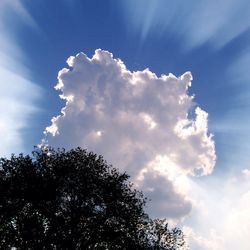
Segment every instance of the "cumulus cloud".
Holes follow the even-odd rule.
[[[185,215],[189,214],[192,208],[192,204],[190,199],[186,196],[189,192],[189,183],[188,179],[178,168],[167,156],[161,157],[163,156],[158,155],[154,161],[148,163],[145,167],[141,169],[139,174],[135,180],[136,186],[138,189],[143,190],[144,194],[148,197],[152,197],[152,200],[148,201],[147,209],[149,214],[153,215],[158,217],[167,218],[174,223],[180,218]]]
[[[132,176],[132,180],[145,189],[149,188],[150,199],[154,196],[155,202],[162,207],[162,211],[158,211],[160,215],[164,214],[174,217],[182,216],[190,211],[191,207],[186,194],[181,192],[179,186],[176,181],[179,175],[206,175],[211,173],[214,167],[216,157],[214,143],[212,137],[208,132],[207,123],[207,113],[194,105],[193,96],[188,96],[188,89],[191,85],[192,75],[188,72],[177,78],[171,74],[158,76],[148,69],[133,72],[129,71],[120,59],[115,59],[111,53],[98,49],[91,59],[83,53],[70,57],[67,61],[69,68],[62,69],[58,75],[58,83],[55,88],[61,92],[60,97],[65,100],[66,104],[61,110],[61,114],[52,118],[52,124],[45,129],[46,141],[52,146],[70,148],[78,146],[86,148],[104,156],[107,161],[126,171]],[[159,166],[159,157],[165,159],[156,170],[154,166]],[[175,174],[169,170],[171,165],[175,170]],[[150,192],[150,186],[155,187]],[[163,185],[154,185],[159,182]],[[163,201],[167,205],[162,205]]]

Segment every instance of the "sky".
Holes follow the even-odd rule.
[[[146,209],[152,217],[167,218],[172,224],[180,226],[186,235],[190,249],[199,250],[246,250],[250,249],[249,237],[250,233],[250,101],[250,1],[219,0],[215,1],[203,0],[176,1],[160,0],[108,0],[104,1],[92,0],[0,0],[0,156],[8,156],[12,153],[30,153],[34,145],[46,143],[54,147],[72,148],[79,146],[103,155],[108,162],[130,175],[135,187],[144,192],[149,199]]]

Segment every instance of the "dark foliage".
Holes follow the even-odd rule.
[[[170,250],[181,249],[184,243],[181,231],[177,229],[169,230],[166,224],[160,220],[154,221],[150,220],[143,210],[145,199],[141,193],[132,189],[132,185],[128,181],[128,174],[120,173],[105,162],[102,157],[86,151],[80,148],[71,151],[47,149],[33,151],[32,156],[13,156],[9,159],[1,158],[0,163],[0,249],[60,249],[166,249]]]

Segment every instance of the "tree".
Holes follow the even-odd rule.
[[[153,220],[149,219],[144,228],[144,232],[146,236],[146,239],[149,244],[149,249],[166,250],[187,249],[184,239],[184,236],[181,230],[177,228],[174,228],[170,229],[166,220],[167,219],[157,219]]]
[[[141,192],[136,191],[128,180],[129,176],[125,173],[120,173],[114,168],[108,165],[101,156],[95,154],[79,148],[69,151],[46,148],[33,151],[32,156],[20,154],[19,156],[12,155],[10,159],[2,158],[0,160],[0,249],[111,249],[180,249],[184,243],[183,236],[180,230],[175,229],[169,230],[162,222],[150,220],[148,216],[143,210],[146,200]],[[164,244],[168,241],[168,245]]]

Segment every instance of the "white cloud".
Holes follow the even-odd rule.
[[[215,162],[215,152],[214,143],[207,130],[207,113],[198,107],[192,117],[191,112],[194,108],[193,97],[188,95],[187,90],[191,85],[192,75],[188,72],[178,78],[171,74],[158,76],[149,70],[130,72],[120,59],[114,59],[111,53],[98,49],[92,58],[88,58],[85,54],[81,53],[68,59],[69,69],[63,68],[58,75],[58,83],[55,88],[63,93],[59,96],[67,102],[61,114],[53,118],[51,126],[47,127],[45,133],[49,144],[55,147],[61,147],[70,148],[80,146],[103,155],[106,160],[123,171],[127,171],[137,185],[147,191],[147,195],[152,199],[152,212],[157,216],[165,216],[174,218],[181,217],[189,213],[191,209],[191,203],[188,198],[186,186],[185,175],[206,175],[212,172]]]
[[[233,208],[230,215],[229,214],[228,219],[225,225],[225,236],[229,241],[226,245],[227,249],[231,250],[236,249],[246,250],[250,249],[249,234],[250,236],[250,212],[249,214],[250,208],[250,188],[248,191],[242,194],[238,197],[236,205]]]
[[[185,218],[183,230],[187,236],[187,240],[192,250],[236,250],[234,249],[246,250],[250,249],[249,237],[250,231],[250,220],[249,216],[250,206],[250,183],[247,168],[241,172],[229,175],[230,177],[225,178],[225,176],[216,178],[216,176],[204,178],[203,181],[198,184],[194,182],[190,184],[189,194],[192,198],[192,210],[187,219]]]
[[[250,248],[248,240],[249,230],[249,212],[250,208],[249,197],[249,169],[242,170],[241,176],[222,181],[215,178],[203,178],[203,182],[197,182],[194,177],[189,179],[188,175],[207,175],[212,172],[215,162],[215,151],[213,139],[208,133],[207,113],[194,105],[193,97],[188,95],[188,89],[192,78],[189,72],[178,78],[172,75],[157,76],[148,69],[141,71],[133,72],[129,71],[121,60],[113,58],[112,54],[98,49],[91,59],[82,53],[68,59],[69,69],[64,69],[59,72],[57,88],[61,93],[60,97],[67,102],[61,114],[53,118],[52,125],[46,128],[46,136],[48,141],[52,146],[69,148],[79,146],[87,148],[101,154],[111,163],[130,174],[137,188],[142,190],[150,200],[146,209],[154,217],[166,217],[173,222],[179,221],[187,225],[183,227],[192,250],[232,250],[236,248],[246,250]]]
[[[212,229],[210,229],[208,235],[204,236],[206,237],[200,235],[194,231],[191,227],[185,226],[182,229],[186,237],[187,243],[191,248],[193,250],[224,250],[224,239],[218,235],[216,231]]]
[[[176,166],[170,158],[166,156],[162,157],[163,156],[158,155],[153,161],[148,163],[143,169],[141,169],[139,174],[135,180],[136,186],[139,190],[143,190],[143,192],[147,197],[151,197],[152,200],[147,202],[147,212],[151,215],[157,217],[166,218],[174,223],[178,222],[180,218],[190,213],[192,207],[192,203],[188,196],[189,186],[189,181],[185,174],[184,175],[177,165]]]
[[[242,171],[243,175],[246,177],[250,177],[250,170],[249,169],[245,169],[243,170]]]

